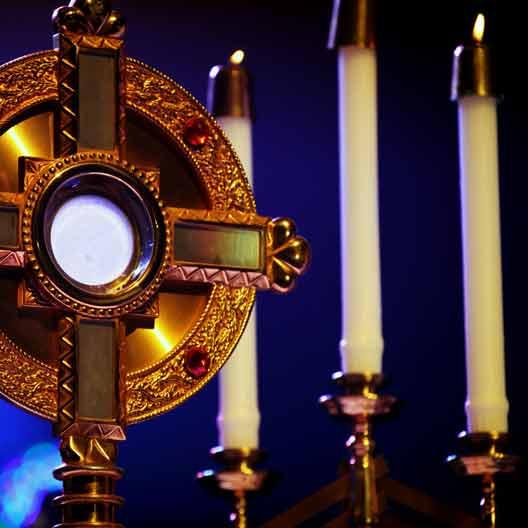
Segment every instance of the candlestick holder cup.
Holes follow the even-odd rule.
[[[223,496],[229,499],[232,505],[232,511],[229,517],[231,526],[235,528],[248,528],[249,524],[248,511],[248,498],[258,493],[269,492],[277,482],[278,473],[258,467],[267,458],[264,450],[253,448],[225,448],[218,446],[210,450],[211,457],[217,464],[220,469],[210,469],[199,472],[197,478],[200,484],[210,493]]]
[[[395,397],[388,395],[383,395],[378,392],[385,378],[380,374],[350,373],[335,372],[332,378],[334,383],[342,392],[338,394],[320,396],[319,401],[332,416],[351,423],[352,434],[347,441],[346,445],[351,454],[350,461],[351,489],[349,504],[354,527],[370,527],[378,524],[380,512],[379,495],[376,484],[376,479],[374,453],[375,445],[372,434],[373,424],[376,417],[390,413],[396,401]]]
[[[468,433],[464,431],[458,435],[457,454],[449,456],[447,460],[450,465],[458,475],[480,479],[482,486],[482,497],[480,503],[481,518],[483,527],[490,528],[497,528],[500,524],[497,514],[496,483],[497,476],[515,473],[519,465],[520,458],[512,453],[510,435],[506,433],[484,432]]]

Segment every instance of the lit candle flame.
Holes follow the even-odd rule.
[[[481,13],[477,15],[474,25],[473,30],[473,38],[477,43],[481,43],[483,38],[485,27],[485,19],[484,15]]]
[[[235,65],[239,65],[243,62],[245,55],[244,51],[239,49],[240,50],[237,50],[231,55],[229,60],[231,64]]]

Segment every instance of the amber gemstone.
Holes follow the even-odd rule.
[[[187,144],[195,148],[199,148],[204,146],[210,134],[210,130],[208,125],[205,119],[201,117],[194,117],[187,122],[185,126],[184,137]]]
[[[210,359],[208,353],[204,349],[196,347],[192,347],[186,351],[185,360],[185,367],[187,371],[192,377],[197,378],[201,378],[207,374],[209,370],[210,364]]]

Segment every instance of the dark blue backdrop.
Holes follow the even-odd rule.
[[[329,376],[339,365],[337,346],[340,335],[336,73],[335,55],[325,49],[330,2],[171,2],[130,0],[118,3],[128,18],[127,53],[163,70],[204,102],[208,69],[214,64],[224,62],[233,49],[244,48],[255,79],[255,192],[259,210],[267,215],[291,215],[313,246],[313,265],[293,295],[285,297],[264,294],[259,297],[260,397],[262,414],[261,443],[270,452],[270,464],[282,472],[284,478],[271,497],[260,499],[256,516],[267,520],[335,477],[337,464],[344,454],[345,431],[316,406],[317,396],[328,389]],[[455,107],[448,100],[452,51],[466,19],[458,1],[424,2],[384,2],[379,31],[380,195],[385,350],[385,370],[391,380],[390,391],[406,403],[400,414],[378,430],[378,444],[385,454],[393,476],[447,501],[467,504],[464,488],[442,463],[465,423],[463,408],[465,388],[458,178]],[[226,511],[221,501],[207,497],[194,482],[195,472],[209,465],[207,452],[216,442],[216,381],[169,415],[132,427],[120,459],[127,473],[120,489],[128,500],[122,516],[128,526],[217,526]],[[506,98],[500,109],[501,175],[506,340],[511,429],[521,444],[527,430],[524,388],[526,370],[524,304],[526,294],[524,245],[526,229],[525,126],[528,118],[524,82],[518,79],[524,58],[521,14],[504,11],[495,14]],[[44,0],[1,6],[0,63],[50,45],[49,15],[56,1]],[[0,401],[0,419],[4,424],[0,449],[0,466],[35,442],[50,439],[50,426]]]

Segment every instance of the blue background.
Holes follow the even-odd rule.
[[[283,473],[283,480],[270,497],[260,498],[254,509],[256,520],[267,520],[335,478],[347,432],[316,405],[317,397],[328,390],[331,373],[339,368],[340,308],[336,74],[335,53],[325,50],[331,2],[171,2],[130,0],[116,3],[128,18],[127,53],[163,70],[204,102],[209,67],[224,62],[234,49],[243,48],[255,80],[254,170],[257,205],[262,214],[292,216],[313,248],[313,265],[292,296],[259,295],[260,399],[262,415],[261,443],[270,453],[269,465]],[[456,435],[466,425],[463,407],[465,396],[464,351],[456,110],[448,98],[452,50],[462,37],[476,2],[383,2],[379,28],[379,105],[381,245],[385,350],[384,369],[391,381],[389,391],[404,402],[400,413],[377,430],[378,445],[389,463],[392,476],[448,502],[469,508],[476,505],[474,494],[442,462],[454,448]],[[194,473],[209,466],[208,449],[216,444],[216,386],[216,381],[167,416],[131,427],[119,459],[127,474],[119,489],[128,501],[121,515],[127,526],[219,526],[227,511],[222,501],[207,496],[194,481]],[[524,81],[520,81],[525,55],[521,13],[491,7],[505,97],[499,113],[506,351],[511,431],[525,454],[526,420],[525,380],[526,217],[527,182],[525,174],[527,105]],[[50,45],[50,13],[57,3],[47,0],[1,5],[0,63]],[[51,439],[50,425],[0,401],[1,424],[0,469],[35,443]],[[505,497],[512,517],[521,510],[512,491]]]

